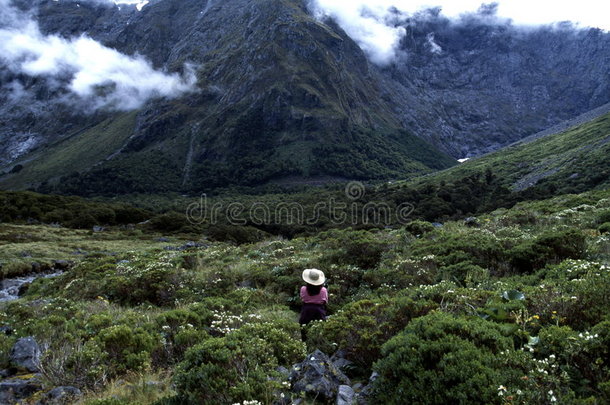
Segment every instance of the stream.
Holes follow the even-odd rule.
[[[55,277],[61,275],[64,271],[58,271],[53,273],[39,274],[21,277],[7,279],[0,281],[0,302],[3,302],[15,300],[19,298],[19,291],[20,287],[27,283],[30,283],[39,278],[48,278]]]

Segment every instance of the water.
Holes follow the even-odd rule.
[[[18,294],[20,287],[27,283],[31,283],[38,278],[48,278],[55,277],[63,273],[62,271],[57,271],[59,272],[44,274],[39,274],[28,276],[7,279],[0,281],[0,302],[3,302],[15,300],[19,298]]]

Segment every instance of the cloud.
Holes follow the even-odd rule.
[[[511,20],[517,25],[535,25],[550,24],[566,20],[572,20],[582,26],[591,26],[609,30],[610,26],[607,16],[610,10],[607,0],[582,0],[578,2],[559,2],[555,0],[500,0],[496,3],[484,5],[485,0],[318,0],[310,0],[309,5],[311,11],[318,19],[332,18],[353,40],[357,42],[373,63],[382,66],[392,63],[399,53],[399,45],[406,32],[402,26],[407,18],[423,10],[439,7],[442,11],[443,16],[456,20],[462,20],[467,13],[477,13],[477,18],[487,18],[491,23],[495,18],[497,22]],[[431,42],[433,52],[439,51]]]
[[[393,5],[394,1],[382,0],[373,1],[359,0],[348,1],[342,0],[311,0],[310,8],[316,17],[321,19],[330,17],[335,20],[348,35],[357,42],[373,63],[383,66],[388,64],[395,58],[400,40],[407,33],[403,27],[393,25],[392,22],[395,18],[396,9]]]
[[[10,71],[34,77],[42,77],[67,83],[67,87],[77,102],[84,100],[93,103],[93,107],[120,110],[130,110],[139,108],[151,99],[160,97],[173,98],[194,90],[196,80],[193,71],[187,67],[185,75],[169,74],[155,70],[149,62],[140,56],[129,56],[107,47],[86,36],[68,39],[55,35],[42,35],[36,22],[26,17],[9,4],[8,0],[0,0],[3,15],[0,21],[0,59]]]

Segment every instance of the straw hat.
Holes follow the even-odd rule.
[[[325,281],[325,277],[324,273],[320,270],[316,269],[305,269],[302,274],[302,277],[304,281],[312,285],[322,285]]]

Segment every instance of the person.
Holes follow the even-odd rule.
[[[325,280],[325,276],[323,272],[317,269],[305,269],[302,274],[302,278],[306,284],[300,288],[300,297],[303,302],[299,320],[301,327],[301,336],[303,341],[307,340],[304,326],[314,320],[326,320],[326,306],[328,302],[328,291],[324,286]]]

